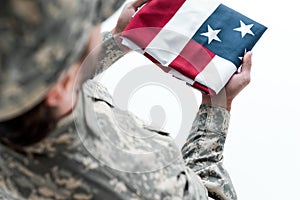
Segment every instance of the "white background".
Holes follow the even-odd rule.
[[[300,101],[299,88],[300,66],[299,62],[300,30],[299,25],[300,13],[297,1],[287,0],[283,1],[249,0],[223,0],[224,4],[265,25],[269,28],[253,50],[253,64],[250,84],[235,100],[232,107],[229,133],[226,142],[224,159],[225,165],[230,174],[239,198],[243,200],[270,199],[274,200],[299,199],[300,173],[300,109],[298,105]],[[160,103],[165,112],[167,120],[164,124],[164,129],[172,133],[178,144],[182,145],[190,127],[196,110],[193,106],[190,118],[185,120],[184,129],[180,136],[176,135],[181,121],[180,114],[182,105],[175,94],[171,92],[172,88],[178,84],[182,87],[182,83],[172,77],[170,89],[164,87],[160,88],[147,86],[132,92],[128,105],[128,109],[149,122],[149,109]],[[113,93],[118,81],[134,68],[150,62],[135,53],[130,53],[118,62],[102,75],[100,81]],[[107,30],[114,26],[117,17],[113,17],[103,24],[102,30]],[[171,78],[153,67],[153,74],[146,74],[145,76],[163,76],[167,79]],[[201,97],[199,93],[186,86],[186,91],[195,92],[198,106],[200,103]]]

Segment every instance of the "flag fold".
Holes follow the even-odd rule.
[[[226,84],[230,78],[237,70],[241,66],[243,56],[246,52],[251,50],[266,30],[265,26],[226,6],[216,0],[152,0],[137,11],[128,25],[122,34],[123,44],[136,51],[143,54],[153,62],[163,67],[168,68],[167,72],[184,81],[188,84],[206,93],[213,95],[218,93]]]

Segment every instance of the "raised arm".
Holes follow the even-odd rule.
[[[187,166],[191,168],[194,172],[200,176],[211,198],[216,199],[228,200],[237,199],[237,197],[229,175],[223,166],[223,152],[229,124],[231,105],[233,100],[238,93],[249,84],[250,80],[251,60],[252,53],[248,52],[244,57],[242,70],[234,75],[233,76],[223,90],[217,95],[213,97],[203,94],[202,99],[202,103],[194,121],[191,131],[186,143],[182,149],[183,156]]]
[[[149,1],[147,0],[135,0],[125,5],[117,21],[117,23],[115,27],[110,31],[104,32],[102,34],[102,47],[100,55],[99,62],[97,66],[97,74],[99,74],[106,70],[109,67],[128,52],[129,52],[129,49],[121,44],[121,42],[120,35],[130,21],[133,15],[137,10],[140,7],[147,2]]]

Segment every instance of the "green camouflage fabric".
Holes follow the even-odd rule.
[[[181,152],[176,145],[171,137],[163,135],[146,127],[143,122],[131,114],[115,107],[112,99],[106,88],[94,80],[89,80],[84,84],[73,113],[61,121],[57,130],[41,142],[33,146],[15,151],[0,143],[0,197],[4,199],[63,199],[88,200],[92,199],[161,200],[173,200],[180,199],[191,200],[224,199],[228,200],[237,199],[228,174],[223,167],[222,163],[223,159],[222,155],[229,122],[229,114],[225,109],[206,105],[201,106],[193,124],[190,135]],[[108,56],[113,56],[111,63],[107,60],[99,66],[99,71],[112,64],[116,56],[122,55],[118,49],[114,53],[113,49],[117,47],[113,38],[107,38],[102,52]]]
[[[228,175],[222,167],[222,154],[227,127],[228,115],[225,110],[205,105],[201,107],[195,121],[191,134],[183,151],[185,161],[191,168],[186,167],[180,152],[171,138],[149,130],[134,116],[113,106],[113,101],[103,86],[94,81],[87,81],[84,86],[73,115],[63,121],[57,131],[40,143],[17,152],[10,149],[4,145],[0,145],[0,188],[14,199],[149,199],[184,199],[188,200],[197,199],[209,199],[207,189],[214,199],[236,199],[233,188]],[[217,114],[217,117],[212,117],[211,114]],[[198,175],[194,174],[193,169]]]
[[[228,130],[230,116],[228,111],[226,109],[209,105],[201,105],[192,126],[191,132],[182,150],[183,157],[187,166],[192,169],[195,173],[201,177],[202,181],[207,189],[211,198],[215,199],[237,199],[236,193],[228,173],[224,168],[223,163],[223,155],[224,145]]]
[[[102,33],[102,44],[98,62],[97,64],[96,73],[95,72],[96,75],[101,73],[107,69],[115,62],[125,55],[126,53],[123,52],[120,48],[113,35],[108,31]]]
[[[187,166],[193,170],[196,174],[200,176],[206,188],[208,188],[209,195],[215,199],[237,199],[237,197],[234,188],[227,172],[223,166],[223,151],[229,124],[230,115],[224,108],[214,107],[207,105],[201,105],[200,109],[193,124],[190,135],[187,139],[187,143],[183,146],[182,151],[183,157]],[[105,32],[103,35],[103,48],[98,66],[98,73],[100,73],[106,69],[125,54],[120,50],[118,45],[109,32]]]
[[[0,98],[0,121],[4,121],[15,117],[25,112],[41,101],[49,89],[56,81],[64,70],[78,58],[84,49],[89,31],[92,24],[99,23],[111,15],[125,0],[111,0],[107,1],[101,0],[55,0],[47,1],[25,0],[2,0],[0,8]]]
[[[126,0],[96,0],[95,14],[93,18],[93,23],[96,24],[100,22],[102,22],[108,18],[115,12],[120,8],[125,1]]]

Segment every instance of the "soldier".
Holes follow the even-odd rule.
[[[85,81],[94,71],[93,67],[97,64],[97,74],[108,67],[125,53],[119,43],[118,33],[122,31],[135,11],[147,1],[136,0],[126,6],[112,32],[103,33],[100,64],[95,62],[98,56],[100,43],[99,30],[99,22],[114,11],[118,2],[106,1],[78,0],[69,1],[63,0],[41,1],[28,0],[24,1],[13,0],[1,2],[0,15],[0,67],[1,71],[0,78],[0,197],[4,199],[189,199],[237,199],[236,195],[229,176],[223,166],[223,150],[229,122],[229,113],[233,99],[250,81],[251,53],[247,53],[244,58],[242,71],[234,75],[225,88],[215,97],[203,95],[201,105],[186,143],[180,152],[171,138],[147,127],[134,116],[115,107],[110,95],[104,87],[92,79]],[[83,59],[88,55],[92,55],[88,61]]]

